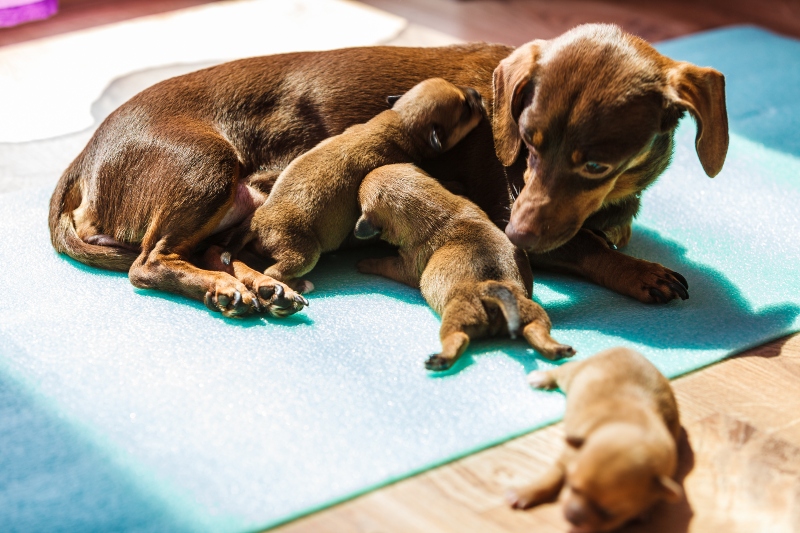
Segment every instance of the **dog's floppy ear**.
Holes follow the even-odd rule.
[[[361,239],[368,239],[380,234],[381,233],[381,229],[375,226],[362,214],[358,220],[355,227],[354,234],[356,238]]]
[[[522,110],[522,95],[527,85],[531,83],[531,78],[536,67],[536,62],[541,45],[545,41],[537,40],[521,46],[499,63],[493,74],[493,100],[492,125],[496,155],[504,166],[509,166],[513,164],[519,153],[521,145],[521,139],[517,122]]]
[[[679,484],[671,478],[667,476],[662,475],[656,477],[654,481],[657,487],[657,490],[663,499],[671,503],[674,503],[678,501],[682,498],[684,493],[683,490]]]
[[[387,96],[386,100],[390,108],[392,108],[396,102],[400,99],[402,95],[395,95],[391,96]]]
[[[684,62],[675,62],[668,71],[668,79],[667,98],[669,103],[675,104],[688,110],[695,119],[697,128],[696,139],[696,151],[704,170],[709,177],[715,177],[722,168],[727,152],[729,140],[727,112],[725,98],[725,80],[721,73],[711,68],[697,66]]]

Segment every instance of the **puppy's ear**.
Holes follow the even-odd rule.
[[[493,88],[492,125],[496,155],[504,166],[509,166],[513,164],[519,153],[521,145],[521,139],[517,122],[522,111],[523,92],[531,82],[540,48],[544,41],[538,40],[526,44],[519,47],[500,63],[493,73]]]
[[[361,239],[368,239],[380,234],[382,229],[375,227],[363,214],[358,220],[355,227],[354,234],[356,238]]]
[[[669,104],[676,105],[689,111],[695,119],[697,128],[696,139],[696,151],[706,174],[710,177],[716,176],[722,168],[727,152],[729,140],[728,123],[725,96],[725,80],[721,73],[711,68],[697,66],[684,62],[674,62],[667,73],[668,84],[666,97]]]
[[[395,95],[391,96],[387,96],[386,100],[390,108],[392,108],[396,102],[400,99],[402,95]]]
[[[680,500],[684,494],[683,490],[680,485],[671,478],[663,475],[655,478],[654,482],[655,482],[657,490],[661,497],[670,503],[674,503]]]
[[[443,151],[442,143],[441,143],[436,127],[432,127],[429,138],[429,142],[430,146],[434,149],[434,151],[438,153]]]

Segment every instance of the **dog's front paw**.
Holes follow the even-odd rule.
[[[688,283],[682,275],[657,263],[643,262],[639,269],[638,279],[632,285],[632,296],[642,302],[663,304],[678,298],[685,300],[689,298]]]

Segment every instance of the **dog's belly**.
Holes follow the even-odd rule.
[[[239,183],[232,203],[227,209],[222,218],[211,234],[219,233],[239,224],[252,214],[254,211],[266,201],[267,196],[246,184]]]

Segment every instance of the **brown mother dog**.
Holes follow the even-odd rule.
[[[263,203],[275,179],[290,161],[323,140],[384,110],[386,95],[403,93],[424,79],[436,76],[491,96],[492,121],[482,123],[450,152],[422,167],[439,180],[457,183],[497,224],[505,225],[512,241],[529,250],[534,265],[572,272],[646,303],[688,297],[683,277],[657,264],[629,257],[611,248],[601,231],[615,244],[625,244],[639,203],[638,194],[666,168],[672,151],[672,135],[679,118],[688,110],[697,122],[697,152],[707,173],[712,176],[721,170],[728,144],[723,76],[716,71],[667,59],[641,40],[609,25],[584,25],[550,41],[535,41],[516,49],[483,43],[437,48],[376,47],[271,56],[235,61],[165,81],[138,94],[110,115],[62,177],[52,197],[49,221],[54,248],[88,265],[128,272],[133,285],[177,292],[203,301],[223,313],[243,304],[285,314],[303,306],[290,289],[267,279],[257,281],[266,290],[253,294],[246,280],[195,266],[193,256],[210,236],[239,224]],[[525,184],[509,218],[510,191],[521,188]]]

